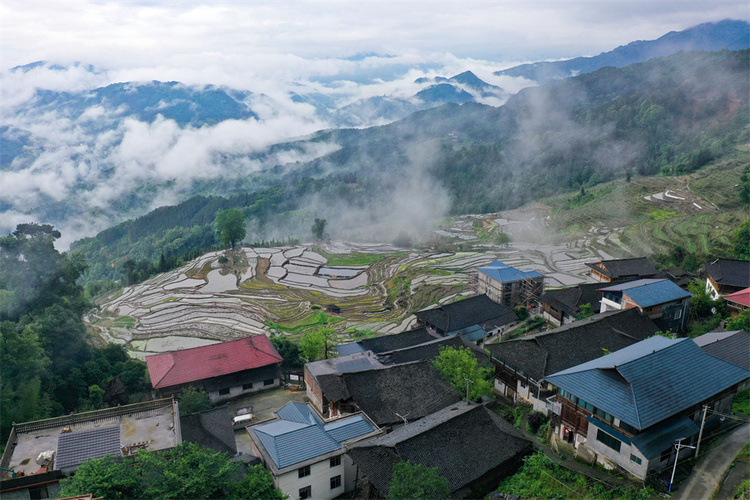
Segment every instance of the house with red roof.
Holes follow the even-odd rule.
[[[232,341],[148,356],[146,360],[153,388],[159,395],[164,397],[177,394],[187,387],[202,388],[207,391],[211,402],[215,403],[243,395],[279,386],[281,382],[280,365],[283,359],[265,335],[257,335]]]
[[[750,309],[750,288],[747,288],[724,296],[727,306],[732,318],[738,317],[743,311]]]

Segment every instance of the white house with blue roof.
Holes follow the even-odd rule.
[[[478,293],[487,295],[492,301],[510,307],[526,303],[532,298],[538,298],[543,292],[544,276],[535,270],[520,270],[510,266],[497,259],[487,266],[478,268]]]
[[[661,327],[667,330],[680,332],[684,330],[687,319],[690,298],[693,294],[684,290],[668,279],[642,279],[604,288],[598,290],[602,295],[600,312],[633,308],[637,308],[640,312],[653,320]]]
[[[344,445],[379,434],[380,430],[365,414],[359,413],[338,419],[326,421],[308,404],[290,402],[278,411],[274,420],[248,427],[248,431],[253,442],[253,450],[273,476],[274,484],[292,499],[308,499],[325,500],[334,498],[355,488],[356,468],[345,452]]]
[[[661,336],[654,336],[605,356],[547,376],[546,380],[558,387],[558,401],[562,402],[561,421],[556,436],[577,445],[586,447],[595,453],[599,462],[609,466],[616,465],[643,480],[651,470],[659,470],[672,464],[675,454],[674,443],[680,438],[685,445],[695,445],[699,432],[703,405],[708,405],[712,413],[730,413],[733,396],[741,383],[750,377],[749,371],[708,354],[691,339],[672,339]],[[681,457],[688,457],[689,450],[681,452]]]

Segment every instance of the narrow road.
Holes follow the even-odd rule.
[[[741,426],[728,434],[707,453],[700,461],[688,480],[681,486],[674,496],[674,500],[689,500],[712,499],[719,488],[723,477],[738,454],[750,439],[750,422]]]

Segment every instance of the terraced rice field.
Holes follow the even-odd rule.
[[[209,253],[180,268],[125,289],[85,318],[102,340],[124,344],[133,357],[141,359],[149,354],[228,340],[254,334],[284,335],[297,340],[305,329],[327,323],[338,331],[340,342],[351,341],[356,330],[367,330],[380,334],[397,333],[415,325],[414,312],[433,305],[442,304],[474,294],[476,268],[498,258],[512,265],[536,269],[550,276],[549,285],[556,286],[584,281],[585,262],[600,257],[589,249],[564,244],[543,246],[519,244],[505,248],[471,252],[416,252],[387,246],[331,242],[321,248],[303,245],[274,248],[243,248],[232,253],[217,252]],[[471,235],[472,219],[465,217],[456,221],[452,230],[459,242]],[[325,311],[330,303],[341,308],[340,315]],[[221,256],[228,257],[228,263],[218,263]]]

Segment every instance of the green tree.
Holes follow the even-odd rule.
[[[173,448],[156,453],[139,450],[132,460],[107,457],[86,462],[79,467],[75,475],[62,481],[62,495],[69,496],[92,494],[96,497],[115,498],[164,499],[263,498],[280,500],[285,497],[280,491],[274,488],[270,474],[261,466],[250,468],[248,474],[242,475],[240,463],[231,461],[229,455],[198,446],[194,443],[182,442]]]
[[[315,361],[323,358],[327,359],[333,352],[333,348],[336,337],[336,332],[333,328],[327,327],[317,327],[309,330],[302,335],[299,346],[303,356],[309,362]]]
[[[283,358],[282,369],[290,370],[301,369],[304,363],[301,358],[301,354],[300,347],[297,343],[293,342],[284,336],[275,336],[271,338],[271,342]]]
[[[327,219],[322,219],[316,218],[314,223],[311,228],[312,233],[317,240],[322,240],[324,236],[325,228],[327,224]]]
[[[242,241],[246,235],[245,216],[239,209],[227,209],[218,213],[215,223],[216,231],[220,240],[224,246],[234,248],[235,244]]]
[[[491,370],[480,366],[476,357],[468,347],[441,347],[439,355],[435,359],[433,363],[447,381],[462,394],[468,394],[468,400],[476,400],[492,391]]]
[[[208,393],[203,389],[198,389],[191,387],[189,387],[182,391],[178,400],[180,415],[188,415],[207,410],[211,407]]]
[[[745,330],[746,332],[750,332],[750,310],[744,310],[737,316],[728,320],[726,324],[726,328],[728,331],[739,330]]]
[[[587,304],[583,304],[579,309],[579,311],[576,316],[576,320],[580,320],[592,316],[596,313],[591,309],[591,305],[592,304],[588,303]]]
[[[750,260],[750,218],[744,222],[732,233],[734,241],[733,252],[735,258],[743,260]]]
[[[449,499],[451,494],[448,481],[437,473],[437,468],[429,468],[419,464],[412,464],[408,461],[402,461],[393,465],[392,478],[387,496],[388,500],[432,500]]]

